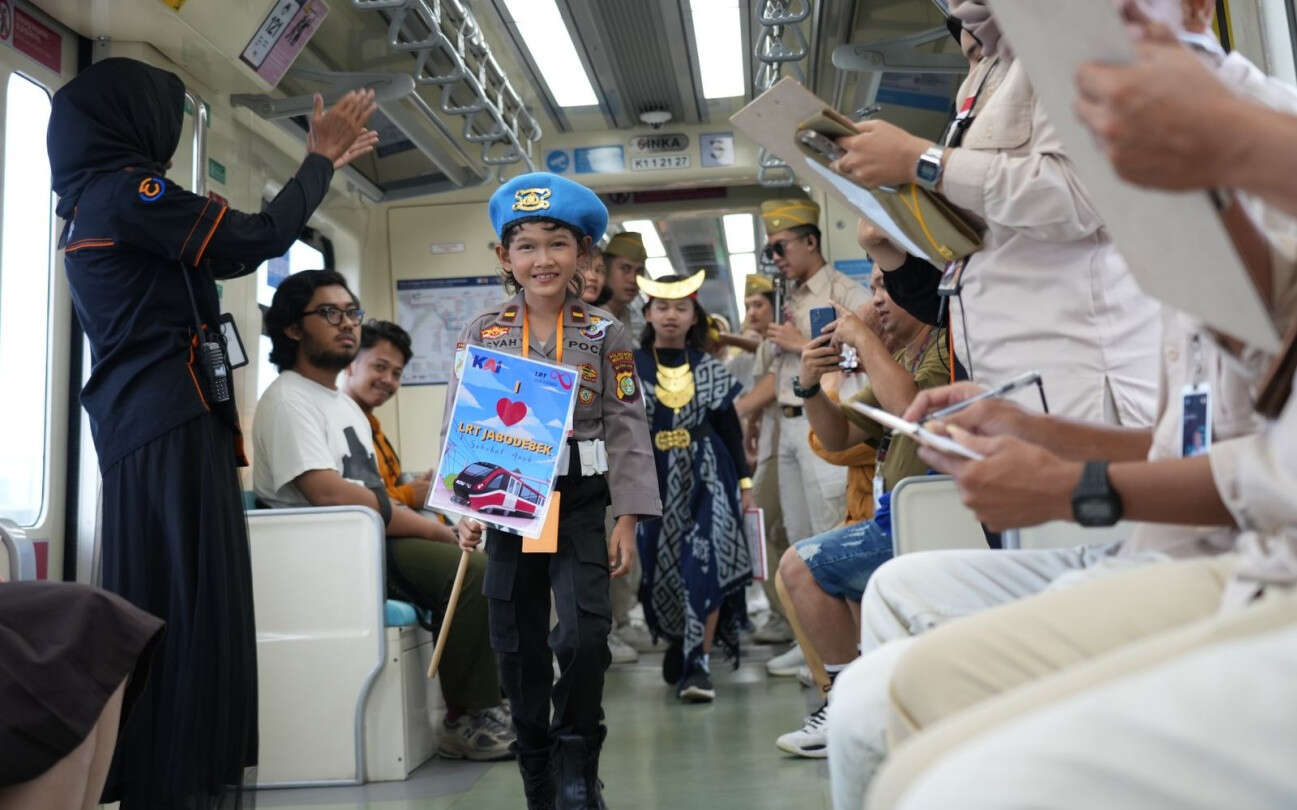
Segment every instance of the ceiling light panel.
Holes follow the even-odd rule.
[[[729,259],[730,270],[734,289],[735,299],[737,303],[737,310],[741,315],[745,312],[746,282],[748,276],[756,273],[757,269],[756,257],[754,253],[745,253],[741,254],[730,254]]]
[[[554,0],[502,0],[556,103],[562,107],[586,107],[598,105],[598,100],[589,77],[578,55],[570,33]]]
[[[646,270],[650,277],[656,279],[668,275],[674,274],[676,271],[670,259],[664,256],[649,257],[646,262]]]
[[[704,99],[728,98],[746,95],[740,1],[736,0],[690,0],[691,13],[701,75]]]
[[[656,228],[651,220],[631,220],[623,222],[623,229],[627,231],[638,232],[642,237],[646,252],[648,257],[663,257],[667,254]]]
[[[731,214],[723,216],[722,220],[727,249],[731,253],[750,253],[755,251],[755,239],[753,218],[751,214]]]

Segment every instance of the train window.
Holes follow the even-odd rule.
[[[327,245],[317,246],[300,239],[284,255],[263,263],[257,271],[257,293],[258,303],[264,312],[270,305],[275,291],[281,282],[290,275],[302,270],[326,268],[330,266],[326,255]],[[259,339],[259,360],[257,370],[257,399],[278,375],[278,371],[270,361],[271,343],[269,336],[262,334]]]
[[[0,257],[0,378],[6,382],[4,395],[0,396],[0,514],[25,526],[36,525],[44,511],[47,431],[49,319],[53,201],[49,163],[46,156],[45,133],[52,102],[47,89],[15,72],[7,80],[3,153],[3,215]]]
[[[747,276],[757,273],[755,224],[753,216],[747,213],[726,215],[722,217],[722,222],[737,306],[737,310],[741,319],[745,310],[745,289]]]

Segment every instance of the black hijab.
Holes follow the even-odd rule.
[[[54,94],[47,133],[47,147],[51,168],[53,191],[60,197],[56,211],[61,218],[70,219],[83,189],[96,174],[134,167],[161,175],[179,143],[184,113],[184,84],[175,74],[127,58],[109,58],[94,64]]]

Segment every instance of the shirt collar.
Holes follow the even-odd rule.
[[[501,310],[495,322],[499,325],[511,327],[521,327],[524,308],[524,292],[520,289],[506,304]]]
[[[831,281],[828,276],[829,272],[829,268],[827,263],[820,267],[817,271],[798,287],[800,289],[804,288],[818,296],[826,296],[829,292],[831,285]]]

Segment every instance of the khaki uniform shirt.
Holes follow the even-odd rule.
[[[893,437],[882,465],[884,491],[889,491],[904,478],[927,474],[928,467],[917,455],[918,445],[910,436],[898,435]],[[949,383],[949,368],[947,364],[946,332],[935,329],[913,375],[918,390],[938,387]],[[869,445],[877,448],[887,431],[884,427],[858,411],[848,407],[842,407],[843,415],[864,432]],[[877,407],[881,406],[871,387],[866,387],[848,400]],[[905,348],[892,355],[896,362],[908,370],[914,366],[914,358],[908,357]]]
[[[557,362],[557,340],[562,340],[563,352],[562,364],[573,369],[579,389],[573,420],[573,438],[577,440],[602,439],[606,444],[609,470],[607,474],[613,515],[659,516],[661,511],[656,469],[642,397],[642,388],[634,367],[632,346],[626,327],[605,310],[588,305],[570,294],[564,305],[562,331],[543,344],[532,332],[529,358],[553,363]],[[521,356],[525,298],[521,292],[505,304],[486,310],[468,323],[458,337],[457,352],[471,344]],[[454,399],[447,402],[441,435],[444,444]],[[448,399],[457,391],[459,380],[453,372],[448,386]]]
[[[787,307],[791,321],[803,336],[810,337],[810,311],[817,307],[830,306],[834,303],[854,313],[871,299],[871,293],[856,281],[826,265],[807,280],[795,286],[788,297]],[[772,368],[776,376],[776,398],[780,405],[801,406],[803,400],[793,394],[792,383],[800,366],[800,357],[797,353],[781,351],[774,353],[775,347],[767,341],[762,348],[773,353]]]

